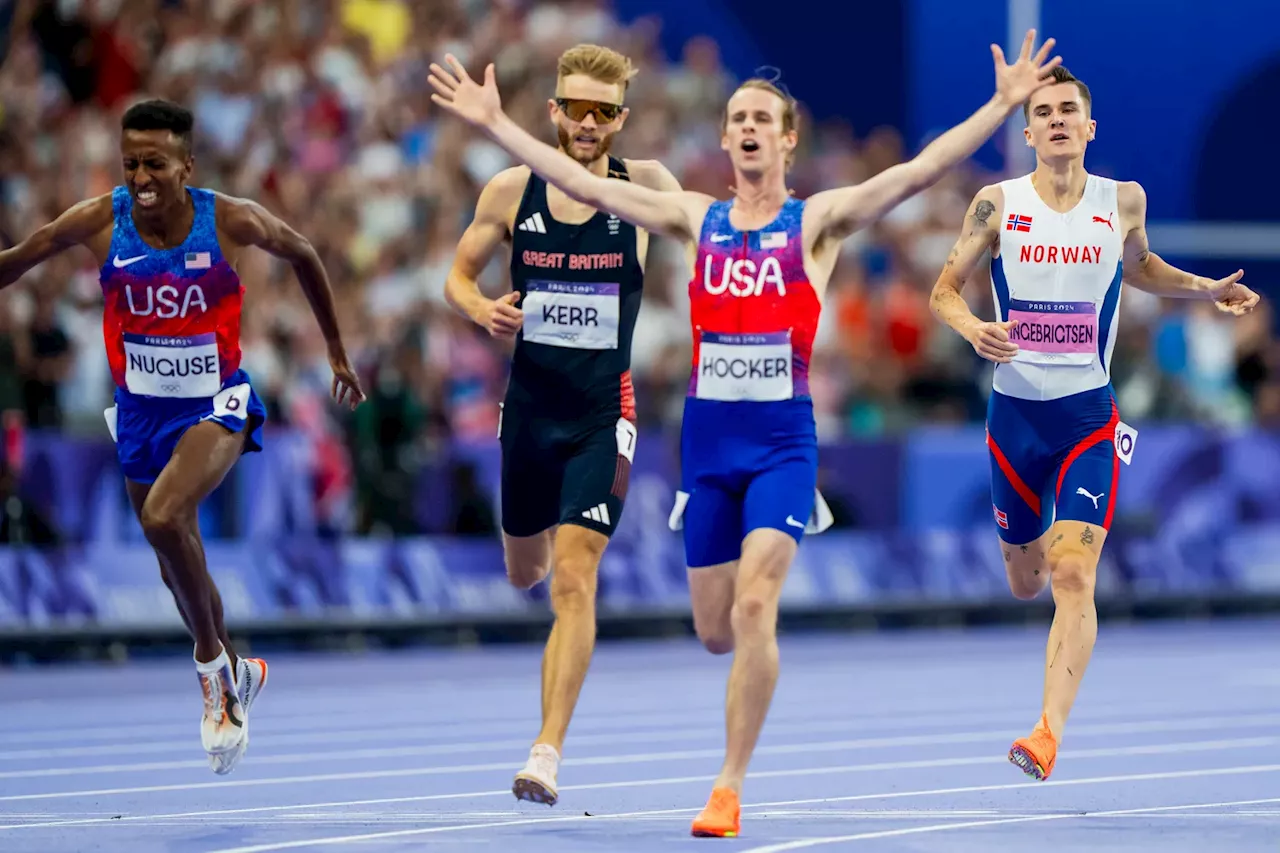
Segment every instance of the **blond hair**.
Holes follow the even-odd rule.
[[[557,79],[558,83],[569,75],[581,75],[609,85],[621,85],[625,93],[631,79],[639,73],[629,58],[607,47],[591,44],[579,44],[565,51],[559,58]]]
[[[745,81],[734,90],[734,95],[745,89],[756,89],[773,94],[783,102],[784,106],[782,117],[782,130],[784,134],[798,129],[799,114],[798,109],[798,102],[776,84],[763,78],[752,78]],[[729,119],[728,106],[726,101],[725,113],[722,120],[722,133],[726,131]],[[787,167],[793,166],[795,155],[794,150],[787,154],[786,163]]]

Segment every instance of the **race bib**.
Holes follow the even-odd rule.
[[[702,334],[697,365],[696,398],[724,401],[779,401],[793,397],[792,352],[789,332],[759,334]]]
[[[1117,423],[1115,431],[1115,444],[1117,456],[1127,465],[1131,464],[1135,444],[1138,431],[1121,421]]]
[[[1015,361],[1043,364],[1088,366],[1094,363],[1098,353],[1098,323],[1096,306],[1091,302],[1028,301],[1015,299],[1010,301],[1008,320],[1015,322],[1009,333],[1011,341],[1020,348]]]
[[[602,350],[617,348],[620,313],[620,285],[616,283],[570,283],[547,281],[529,281],[521,306],[524,313],[523,338],[528,342],[575,349]]]
[[[126,333],[124,337],[126,364],[126,388],[133,394],[157,397],[182,398],[212,398],[221,390],[220,364],[215,333],[183,337],[174,337]]]

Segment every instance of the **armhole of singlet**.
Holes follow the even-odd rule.
[[[549,218],[549,208],[547,199],[546,182],[530,169],[530,175],[521,199],[516,218],[516,224],[535,212],[542,213],[544,219]]]
[[[131,217],[131,197],[126,187],[116,187],[113,191],[113,197],[112,201],[113,209],[112,250],[115,250],[117,239],[126,240],[135,234]]]
[[[716,199],[712,202],[703,218],[699,239],[700,244],[706,241],[711,233],[720,229],[722,224],[732,231],[733,228],[725,213],[731,202]]]
[[[608,177],[620,180],[631,181],[631,176],[624,160],[615,158],[610,155],[608,158]]]

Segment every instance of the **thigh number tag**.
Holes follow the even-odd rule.
[[[1127,465],[1131,464],[1138,431],[1123,422],[1118,422],[1115,431],[1114,441],[1118,457]]]

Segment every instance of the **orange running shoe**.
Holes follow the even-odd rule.
[[[1049,777],[1053,770],[1056,762],[1058,743],[1048,724],[1046,715],[1042,714],[1042,717],[1029,737],[1016,739],[1009,753],[1010,761],[1038,781],[1043,781]]]
[[[740,829],[740,803],[738,794],[730,788],[718,787],[713,789],[708,803],[692,824],[692,835],[696,837],[737,837]]]

